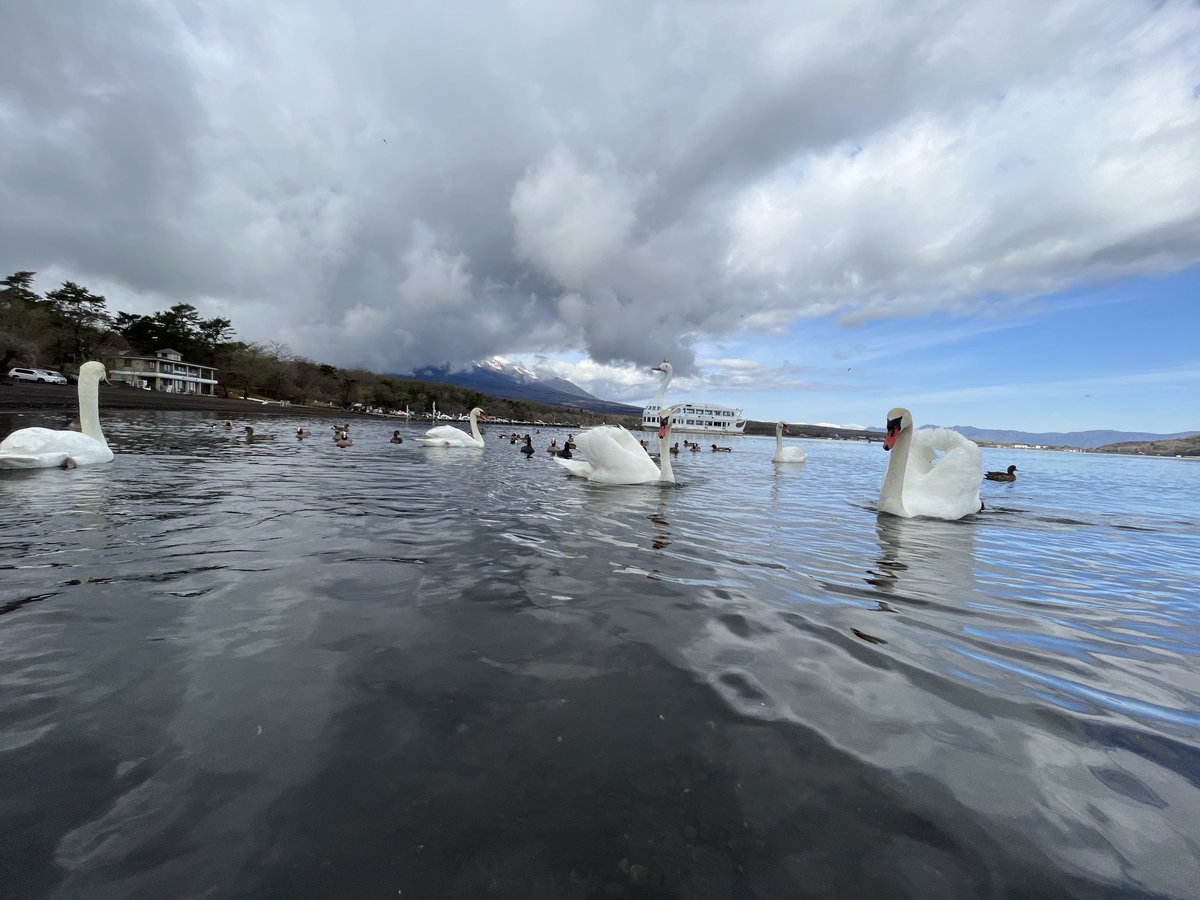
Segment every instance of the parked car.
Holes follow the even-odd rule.
[[[67,384],[67,379],[58,372],[28,367],[14,367],[9,370],[9,378],[13,381],[24,381],[40,383],[48,383]]]

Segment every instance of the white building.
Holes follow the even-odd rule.
[[[152,390],[174,393],[214,395],[216,368],[184,362],[180,353],[171,349],[160,349],[152,356],[135,356],[127,352],[103,359],[110,382],[122,381],[135,386],[145,386]]]

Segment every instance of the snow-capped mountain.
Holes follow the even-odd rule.
[[[533,402],[570,407],[617,415],[641,415],[639,408],[600,399],[571,382],[548,372],[540,372],[498,356],[471,363],[467,368],[455,371],[447,367],[423,367],[401,377],[446,384],[476,390],[503,399]]]

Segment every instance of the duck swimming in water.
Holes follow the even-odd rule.
[[[532,443],[531,436],[527,434],[524,439],[526,444],[520,448],[520,452],[528,458],[532,456],[535,452]]]
[[[1006,472],[996,471],[990,471],[985,474],[985,479],[1000,482],[1013,482],[1017,479],[1015,473],[1018,468],[1014,465],[1010,465]]]
[[[245,437],[246,443],[257,443],[267,441],[272,441],[276,439],[276,435],[272,433],[264,434],[255,434],[251,426],[244,427]]]

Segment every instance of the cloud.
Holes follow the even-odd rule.
[[[404,276],[398,290],[399,296],[410,312],[424,308],[453,307],[465,305],[472,295],[472,281],[467,258],[461,253],[451,253],[433,244],[431,235],[424,234],[419,237],[418,242],[403,255]]]
[[[636,190],[616,170],[611,156],[604,157],[595,168],[586,169],[566,151],[554,150],[516,184],[510,204],[513,220],[518,257],[532,263],[568,290],[579,290],[593,284],[605,285],[608,269],[625,249],[635,222]]]
[[[742,359],[704,358],[697,360],[692,375],[673,375],[670,388],[671,396],[681,398],[690,395],[699,400],[703,394],[738,395],[778,389],[791,392],[817,390],[837,393],[852,392],[857,388],[841,383],[820,381],[813,377],[815,373],[803,367],[788,365],[773,366]],[[661,375],[645,367],[628,364],[602,364],[590,359],[576,360],[543,360],[535,367],[539,374],[551,374],[571,381],[594,395],[624,402],[641,402],[652,396],[661,382]]]
[[[783,333],[799,319],[832,316],[847,324],[930,313],[1024,315],[1020,300],[1120,276],[1177,271],[1200,259],[1200,8],[1188,2],[892,2],[872,0],[807,8],[773,0],[733,5],[668,2],[655,7],[525,1],[448,8],[359,0],[335,7],[304,0],[283,7],[220,2],[181,6],[133,2],[111,6],[66,1],[12,6],[0,42],[0,269],[32,269],[101,286],[117,310],[182,301],[233,319],[243,338],[281,341],[316,359],[396,370],[488,356],[584,351],[598,364],[646,366],[669,354],[680,378],[697,373],[696,348],[730,334]]]

